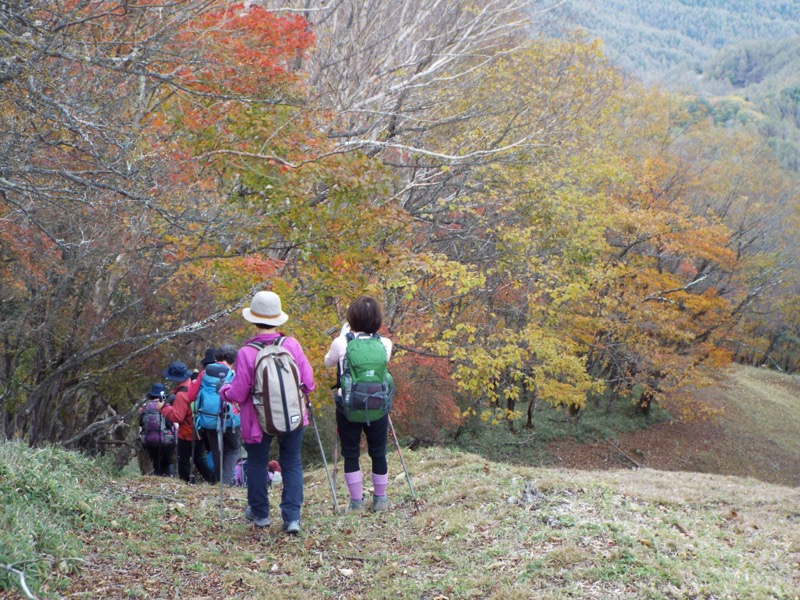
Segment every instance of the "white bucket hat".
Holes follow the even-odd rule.
[[[260,291],[255,294],[251,301],[250,307],[243,309],[242,313],[245,320],[252,323],[276,326],[283,325],[288,319],[288,315],[282,311],[280,296],[270,291]]]

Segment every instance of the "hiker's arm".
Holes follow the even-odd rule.
[[[284,342],[284,347],[291,353],[295,360],[299,369],[300,381],[306,393],[310,393],[316,388],[314,380],[313,370],[300,345],[296,339],[289,337]]]
[[[392,341],[388,338],[381,336],[381,340],[384,345],[385,348],[387,353],[387,363],[391,358],[392,350],[393,346]]]
[[[188,401],[181,401],[181,396],[179,395],[171,405],[167,404],[161,404],[160,411],[163,416],[174,423],[181,423],[187,414],[190,404]]]
[[[240,349],[237,354],[236,365],[236,371],[233,380],[229,383],[223,385],[220,389],[220,397],[226,401],[241,404],[251,400],[254,377],[254,362],[257,349],[246,346]]]
[[[206,371],[204,370],[200,372],[197,378],[192,381],[189,386],[188,391],[188,395],[189,403],[193,402],[198,398],[199,392],[202,377]]]
[[[340,336],[334,339],[328,352],[324,358],[324,366],[331,367],[337,366],[345,352],[347,344],[347,340],[344,336]]]

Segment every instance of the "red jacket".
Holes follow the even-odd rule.
[[[165,404],[160,411],[163,416],[174,423],[178,423],[179,427],[178,432],[178,438],[191,441],[194,437],[194,431],[193,416],[189,399],[188,388],[190,381],[187,380],[174,388],[171,393],[175,394],[175,398],[172,404]]]

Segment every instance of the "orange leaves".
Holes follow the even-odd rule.
[[[191,67],[191,78],[187,72],[184,80],[202,90],[211,92],[244,94],[259,97],[282,92],[281,86],[296,79],[291,71],[292,63],[302,58],[313,45],[314,38],[305,19],[297,15],[282,16],[269,12],[260,6],[237,3],[202,16],[187,27],[180,39],[187,44],[199,44],[203,50],[199,61]]]
[[[284,262],[269,258],[264,258],[257,255],[240,258],[241,268],[259,278],[264,279],[274,276]]]
[[[18,225],[12,219],[2,218],[3,225],[0,229],[0,274],[2,278],[4,287],[24,293],[26,286],[32,289],[45,284],[47,273],[52,269],[61,270],[59,257],[60,251],[52,241],[38,230]],[[42,260],[42,257],[51,256],[51,260]]]
[[[393,358],[389,365],[397,386],[393,411],[394,419],[398,427],[405,431],[410,432],[418,439],[437,442],[444,440],[448,432],[458,426],[463,421],[455,401],[456,393],[456,386],[453,380],[449,361],[411,353],[407,353]]]

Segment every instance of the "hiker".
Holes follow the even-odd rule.
[[[234,485],[234,469],[239,458],[241,430],[238,406],[229,403],[223,408],[223,412],[222,461],[223,465],[222,482],[228,485]],[[217,348],[211,348],[207,349],[202,363],[204,368],[199,374],[197,379],[189,388],[189,399],[196,407],[200,395],[201,387],[207,368],[211,365],[220,365],[233,372],[237,351],[235,347],[229,344],[224,344]],[[209,424],[209,428],[203,429],[196,418],[195,422],[200,436],[204,438],[212,456],[216,471],[214,475],[219,476],[220,450],[216,418]],[[213,387],[210,393],[216,395],[214,406],[218,410],[220,401],[216,391]],[[232,375],[226,378],[231,380]]]
[[[296,535],[300,530],[301,507],[303,502],[303,473],[301,459],[301,449],[304,426],[308,424],[308,415],[305,411],[302,425],[290,432],[279,436],[269,435],[262,430],[253,400],[255,380],[255,360],[259,352],[257,345],[268,345],[283,337],[281,344],[294,359],[298,367],[300,388],[307,394],[312,392],[315,388],[312,368],[298,340],[280,333],[275,329],[288,320],[288,316],[282,309],[280,297],[272,291],[259,291],[252,297],[250,306],[242,310],[243,318],[254,325],[257,334],[238,350],[236,358],[236,374],[232,382],[219,388],[222,400],[236,402],[240,407],[241,433],[247,455],[246,468],[248,505],[244,517],[253,522],[257,528],[270,526],[268,492],[267,487],[269,450],[273,437],[278,437],[280,463],[283,484],[280,506],[284,532]]]
[[[166,401],[167,395],[166,387],[160,383],[154,383],[147,395],[148,400],[142,409],[139,420],[140,430],[140,438],[143,446],[147,451],[152,462],[154,476],[174,477],[174,454],[176,449],[174,424],[160,413],[157,400]]]
[[[215,356],[216,348],[206,348],[201,364],[202,369],[194,368],[192,371],[191,380],[188,386],[188,390],[191,410],[194,418],[195,412],[195,403],[200,388],[202,377],[207,366],[215,363]],[[198,427],[195,418],[195,437],[196,443],[200,443],[204,446],[206,453],[206,463],[209,469],[213,471],[216,479],[219,474],[218,464],[213,456],[210,435],[205,431]]]
[[[338,337],[334,339],[329,350],[324,359],[324,364],[329,367],[337,366],[338,388],[334,394],[336,406],[336,422],[344,464],[344,478],[350,494],[349,511],[362,511],[365,507],[362,485],[363,479],[359,461],[361,438],[362,433],[366,436],[368,451],[372,464],[373,499],[372,504],[372,511],[385,511],[387,507],[386,489],[388,482],[388,466],[386,456],[388,417],[388,410],[375,420],[368,419],[364,422],[353,421],[347,417],[343,405],[341,380],[345,367],[345,359],[348,349],[349,340],[379,339],[385,350],[385,361],[388,362],[392,349],[392,342],[387,338],[376,335],[382,324],[383,316],[381,306],[375,298],[364,295],[352,302],[346,313],[346,323]]]
[[[193,482],[192,463],[203,478],[211,484],[215,483],[214,473],[207,465],[206,451],[202,442],[198,440],[196,436],[188,392],[192,373],[183,362],[173,361],[162,374],[164,378],[176,384],[171,392],[175,397],[170,405],[163,401],[158,402],[158,410],[165,417],[179,426],[177,445],[178,473],[180,478],[187,482]]]

